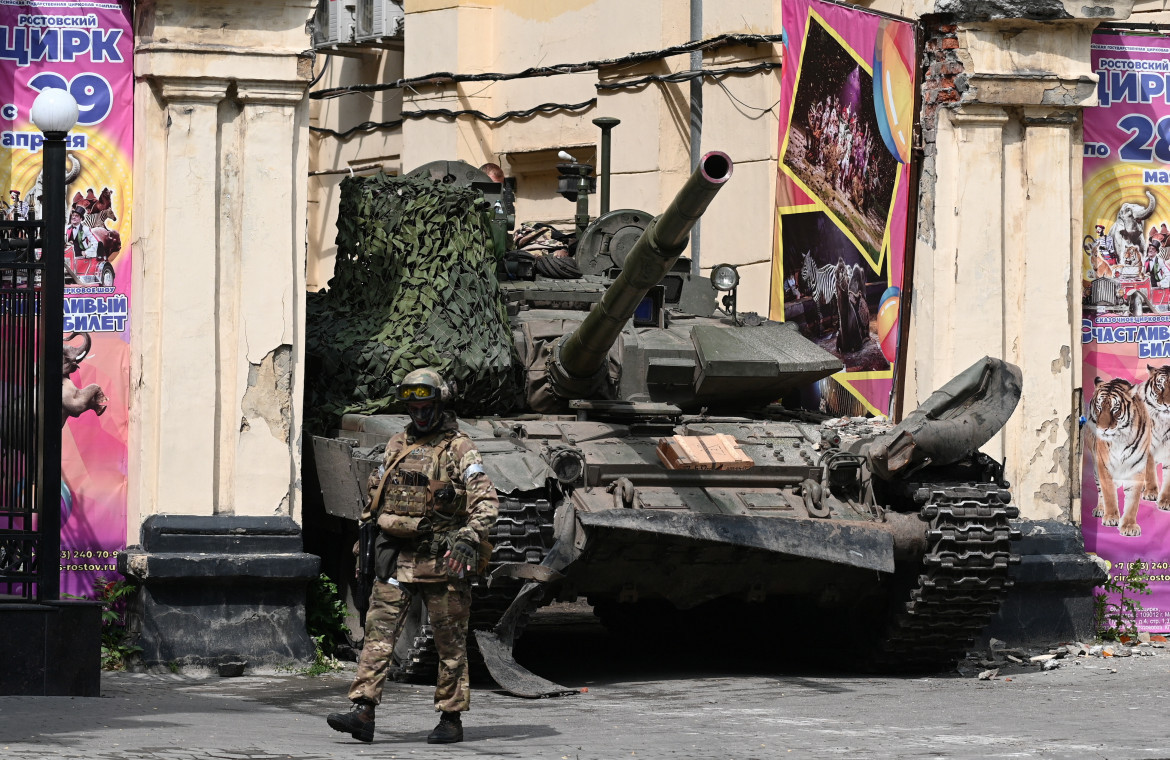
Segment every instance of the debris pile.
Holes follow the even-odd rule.
[[[1134,637],[1122,636],[1121,640],[1094,644],[1075,642],[1058,644],[1040,653],[1019,648],[1008,648],[1003,641],[991,638],[988,652],[969,654],[966,665],[980,668],[975,675],[980,680],[993,680],[1004,675],[1003,671],[1011,669],[1017,672],[1037,667],[1046,672],[1073,664],[1077,665],[1096,659],[1105,660],[1138,656],[1154,656],[1160,653],[1155,650],[1167,648],[1168,640],[1166,636],[1141,632]],[[958,671],[967,676],[973,674],[961,664]]]

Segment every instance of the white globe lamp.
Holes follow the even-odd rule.
[[[44,133],[66,133],[76,125],[79,115],[78,104],[72,95],[66,90],[57,88],[45,88],[35,99],[30,112],[31,119],[38,129]]]

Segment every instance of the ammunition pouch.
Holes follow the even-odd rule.
[[[493,548],[491,541],[484,540],[478,543],[479,554],[478,561],[475,571],[475,575],[483,575],[486,571],[489,565]]]
[[[377,524],[383,534],[397,539],[410,539],[425,536],[431,532],[430,519],[424,516],[411,516],[385,512],[378,516]]]

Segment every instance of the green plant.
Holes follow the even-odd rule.
[[[343,667],[340,662],[335,656],[324,653],[323,644],[326,636],[312,636],[315,648],[314,662],[304,671],[306,675],[313,676],[318,676],[325,673],[339,670]]]
[[[130,597],[137,591],[137,587],[122,580],[109,581],[102,577],[97,577],[94,586],[95,600],[102,603],[102,622],[101,645],[102,668],[108,670],[123,670],[129,658],[143,650],[130,642],[131,636],[126,624],[126,607]]]
[[[1127,571],[1123,574],[1110,572],[1101,587],[1103,593],[1094,593],[1094,609],[1097,630],[1100,638],[1108,640],[1119,640],[1122,636],[1137,637],[1137,615],[1143,608],[1143,604],[1135,597],[1150,594],[1148,575],[1145,571],[1145,566],[1139,558],[1127,566],[1123,562],[1121,567]],[[1117,595],[1116,601],[1110,601],[1110,595]]]
[[[178,674],[180,671],[180,667],[178,663],[174,661],[169,661],[166,665],[169,671],[174,674]]]
[[[306,602],[306,628],[315,645],[315,654],[314,663],[308,668],[307,673],[313,676],[341,668],[335,656],[338,645],[348,644],[349,629],[345,622],[347,607],[341,596],[337,585],[324,573],[309,584]]]

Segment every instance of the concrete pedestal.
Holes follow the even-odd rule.
[[[1022,563],[1011,569],[1015,583],[996,616],[984,631],[980,644],[993,637],[1006,642],[1009,646],[1048,645],[1063,641],[1090,640],[1096,636],[1093,606],[1094,589],[1106,579],[1105,573],[1085,552],[1079,527],[1058,521],[1021,521],[1018,525],[1023,535],[1017,550],[1022,554]]]
[[[319,558],[303,552],[299,526],[287,516],[270,518],[221,516],[206,517],[155,515],[143,522],[141,546],[132,546],[118,556],[119,570],[141,586],[129,611],[129,627],[138,633],[142,663],[148,666],[173,664],[216,668],[228,662],[244,662],[248,668],[302,665],[312,661],[315,647],[305,628],[306,586],[318,574]]]

